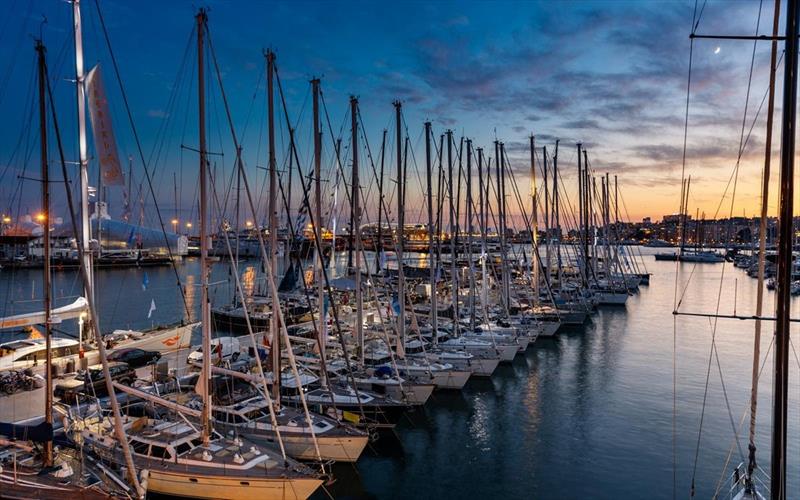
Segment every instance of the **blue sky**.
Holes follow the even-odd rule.
[[[393,150],[393,100],[401,99],[417,167],[423,169],[422,122],[432,120],[436,136],[449,127],[492,152],[495,137],[505,142],[523,194],[528,194],[528,138],[532,132],[550,150],[558,137],[563,148],[559,159],[567,185],[574,180],[576,140],[588,145],[590,161],[595,170],[618,175],[632,218],[672,213],[678,205],[690,32],[694,1],[434,2],[252,2],[219,0],[207,2],[211,35],[252,183],[261,190],[266,162],[263,48],[274,48],[291,120],[297,128],[298,149],[303,167],[311,165],[310,77],[320,76],[333,134],[324,126],[325,172],[331,171],[333,139],[341,135],[346,151],[349,140],[348,96],[358,95],[370,148],[376,157],[383,128],[390,129],[387,159]],[[100,3],[149,166],[153,169],[159,203],[171,218],[174,208],[173,171],[181,183],[179,218],[188,220],[196,195],[196,154],[179,146],[196,147],[195,51],[191,37],[197,1],[135,2],[104,0]],[[27,125],[34,61],[33,40],[43,14],[48,19],[42,29],[69,159],[75,159],[75,113],[72,58],[70,5],[59,0],[5,0],[7,17],[0,23],[0,111],[6,119],[0,127],[0,203],[4,212],[23,213],[36,211],[36,186],[29,182],[20,188],[17,177],[24,167],[28,175],[38,169],[36,128]],[[715,213],[738,153],[752,50],[752,43],[699,41],[695,45],[687,171],[694,176],[690,208]],[[83,0],[86,66],[99,62],[105,69],[121,158],[134,154],[134,183],[141,181],[142,171],[100,28],[94,0]],[[729,197],[720,213],[752,214],[757,207],[764,132],[762,110],[744,154],[733,209]],[[698,32],[752,34],[756,29],[759,2],[711,2],[705,5]],[[217,152],[220,198],[224,193],[233,163],[233,150],[223,117],[217,84],[209,90],[210,149]],[[769,45],[763,43],[757,47],[747,122],[748,129],[766,89]],[[422,189],[415,175],[409,174],[409,207],[421,206]],[[286,158],[286,126],[280,116],[278,164]],[[759,32],[771,31],[771,2],[764,4]],[[111,191],[112,214],[120,211],[121,192]],[[21,138],[32,152],[26,156],[15,146]],[[327,187],[334,184],[333,174],[326,174]],[[366,200],[374,204],[374,187]]]

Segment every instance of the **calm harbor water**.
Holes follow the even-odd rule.
[[[753,321],[721,320],[702,318],[672,315],[677,269],[682,311],[714,312],[719,299],[719,313],[753,314],[757,282],[729,264],[694,265],[655,261],[648,255],[645,261],[653,279],[622,308],[601,308],[583,328],[570,330],[551,340],[539,340],[510,365],[501,365],[490,380],[471,380],[462,392],[436,392],[425,407],[410,414],[391,435],[381,437],[356,465],[337,465],[337,482],[327,489],[336,498],[490,498],[665,498],[690,496],[693,476],[698,498],[712,496],[722,476],[726,478],[743,458],[735,444],[734,427],[745,455],[754,327]],[[189,310],[199,309],[196,281],[197,262],[190,260],[178,267],[178,278],[171,268],[105,270],[97,273],[102,329],[137,328],[179,320],[186,315],[176,284],[178,279],[186,285]],[[42,292],[37,270],[0,270],[0,302],[3,316],[35,309]],[[765,323],[761,357],[769,350],[760,385],[757,442],[761,466],[768,471],[771,409],[771,323]],[[794,353],[791,361],[789,483],[790,497],[800,496],[800,414],[798,410],[800,361]],[[54,288],[60,304],[70,301],[81,289],[76,272],[55,272]],[[226,262],[214,266],[212,301],[223,304],[233,291]],[[242,267],[247,287],[257,286],[253,260]],[[765,311],[772,312],[773,292],[766,292]],[[676,392],[673,388],[673,359],[677,367]],[[155,300],[156,311],[147,319],[150,303]],[[715,330],[716,352],[711,355],[711,340]],[[677,417],[673,419],[673,393]],[[144,272],[149,283],[143,290]],[[724,465],[731,449],[730,465]],[[672,480],[675,461],[677,480]],[[675,441],[673,461],[673,420]]]

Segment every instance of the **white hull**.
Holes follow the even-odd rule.
[[[451,370],[443,370],[445,371],[433,372],[433,382],[438,389],[458,390],[462,389],[469,379],[473,372],[467,370],[463,371]]]
[[[624,293],[620,292],[600,292],[596,294],[599,304],[604,305],[625,305],[628,298],[627,292]]]
[[[358,436],[318,436],[316,438],[322,460],[332,460],[338,462],[356,462],[368,443],[369,439],[368,435]],[[316,449],[310,436],[304,435],[290,434],[283,432],[281,436],[286,452],[289,456],[301,460],[318,460]],[[275,434],[266,435],[262,433],[249,433],[245,427],[239,430],[242,435],[259,444],[275,443]]]

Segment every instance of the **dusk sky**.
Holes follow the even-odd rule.
[[[586,144],[594,171],[618,176],[631,219],[676,212],[679,202],[689,48],[694,2],[585,1],[575,2],[363,2],[125,1],[99,1],[149,166],[153,170],[159,203],[170,218],[174,212],[173,171],[178,176],[182,221],[196,199],[197,155],[179,146],[197,147],[194,18],[200,4],[209,8],[209,29],[253,185],[262,190],[266,150],[263,48],[275,49],[290,118],[297,129],[298,152],[305,171],[312,164],[310,78],[320,76],[333,134],[349,147],[348,96],[359,95],[368,143],[376,162],[383,128],[388,128],[387,175],[394,174],[393,100],[401,99],[416,164],[409,172],[407,218],[419,220],[422,192],[415,170],[424,179],[423,121],[431,119],[436,136],[452,127],[457,140],[464,134],[492,155],[495,136],[505,142],[523,197],[529,193],[529,134],[551,151],[556,138],[561,139],[560,164],[569,194],[575,198],[575,142]],[[38,129],[31,94],[35,89],[35,56],[32,37],[39,32],[42,14],[48,19],[42,28],[68,160],[77,159],[71,29],[71,5],[60,0],[4,0],[4,19],[0,23],[0,109],[3,119],[0,141],[0,197],[2,212],[15,215],[36,212],[38,187],[29,181],[20,186],[19,175],[38,176]],[[726,216],[731,212],[730,195],[720,203],[737,161],[748,86],[753,42],[695,41],[689,122],[687,172],[693,176],[689,210]],[[86,70],[100,61],[110,98],[121,159],[134,156],[134,184],[142,181],[141,167],[93,0],[83,0]],[[772,2],[766,2],[757,28],[759,2],[711,1],[704,7],[697,32],[711,34],[768,34],[772,28]],[[764,140],[765,104],[748,139],[736,185],[734,215],[753,215],[758,208]],[[235,156],[216,83],[209,84],[209,149],[225,155],[212,157],[227,185]],[[768,87],[769,43],[758,43],[745,127],[746,137]],[[278,164],[284,165],[288,138],[281,108],[278,118]],[[324,116],[325,172],[332,166],[332,139]],[[362,152],[362,182],[374,207],[374,187]],[[121,192],[111,188],[112,214],[120,213]],[[334,179],[328,173],[327,196]]]

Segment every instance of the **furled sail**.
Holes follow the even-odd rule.
[[[51,310],[51,323],[59,323],[64,320],[77,318],[83,313],[88,312],[88,303],[85,297],[80,297],[71,304],[57,308]],[[35,312],[22,314],[0,318],[0,329],[18,328],[45,323],[45,311]]]

